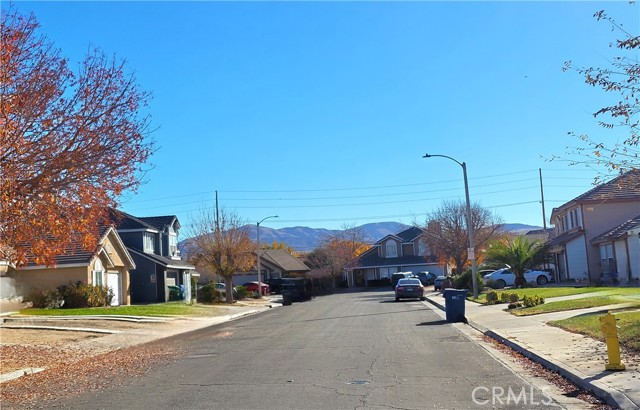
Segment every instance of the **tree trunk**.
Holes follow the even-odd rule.
[[[229,305],[233,303],[233,277],[232,275],[230,276],[225,276],[226,296],[226,301]]]

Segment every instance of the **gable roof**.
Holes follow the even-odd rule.
[[[617,240],[626,236],[628,231],[637,227],[640,226],[640,214],[634,218],[628,220],[622,224],[608,231],[593,238],[590,242],[593,244],[604,242]]]
[[[575,198],[572,202],[619,200],[640,199],[640,169],[634,169],[623,174],[607,182],[597,186]]]
[[[175,215],[169,215],[165,216],[140,217],[138,219],[156,228],[156,229],[161,230],[166,226],[171,226],[175,223],[177,223],[177,229],[179,229],[180,225]]]
[[[421,236],[423,232],[421,228],[420,228],[414,226],[395,234],[390,234],[377,241],[376,244],[380,244],[389,238],[393,238],[398,240],[403,243],[407,243],[412,241]]]
[[[113,222],[118,230],[126,230],[147,229],[156,230],[157,228],[149,223],[139,218],[122,211],[113,209],[110,209],[110,217]]]
[[[65,254],[56,255],[54,266],[83,265],[89,265],[94,258],[103,250],[103,243],[108,236],[111,236],[119,248],[124,260],[132,268],[136,266],[127,250],[113,226],[102,223],[98,226],[99,234],[96,248],[92,250],[87,250],[82,246],[82,242],[80,238],[74,238],[71,245],[65,249]],[[25,267],[32,267],[43,266],[35,263],[33,256],[30,251],[30,247],[27,247],[27,263]]]
[[[291,255],[286,251],[281,249],[275,250],[271,249],[269,250],[263,250],[261,254],[261,258],[270,262],[275,265],[280,267],[284,271],[290,272],[293,271],[303,271],[305,272],[310,270],[310,268],[297,258]]]

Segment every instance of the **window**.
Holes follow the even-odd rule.
[[[418,256],[424,256],[428,255],[428,248],[426,244],[421,239],[418,243]]]
[[[386,242],[386,257],[389,258],[393,258],[398,257],[397,246],[396,242],[394,240],[390,240]]]
[[[177,255],[177,245],[178,241],[177,239],[177,235],[174,234],[170,234],[169,237],[169,254],[173,256],[173,255]]]
[[[578,209],[576,208],[577,209],[573,209],[569,212],[570,220],[570,228],[575,228],[579,226],[580,225],[578,213]]]
[[[100,260],[99,259],[94,263],[94,268],[92,272],[92,284],[95,286],[103,286],[103,275],[104,273],[103,266]]]
[[[151,233],[144,233],[143,242],[144,251],[147,252],[154,253],[155,251],[154,235]]]
[[[610,244],[604,244],[600,245],[600,253],[601,261],[602,273],[612,273],[616,272],[616,268],[615,263],[613,251],[613,244],[609,243]]]

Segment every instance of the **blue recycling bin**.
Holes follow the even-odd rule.
[[[443,294],[445,299],[445,305],[446,321],[451,323],[454,322],[466,322],[465,315],[465,304],[467,292],[467,289],[461,290],[448,288],[443,290]]]

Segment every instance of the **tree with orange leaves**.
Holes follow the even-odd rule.
[[[64,254],[71,244],[80,242],[86,250],[92,250],[96,245],[99,222],[106,217],[106,209],[117,205],[117,198],[126,190],[133,191],[139,186],[141,165],[147,161],[152,151],[152,143],[149,139],[149,117],[140,112],[146,105],[149,95],[140,89],[133,76],[125,73],[125,65],[95,49],[90,51],[75,74],[69,67],[68,62],[46,37],[38,33],[39,24],[33,15],[23,16],[13,6],[1,10],[0,85],[0,259],[20,265],[26,261],[27,250],[37,263],[51,265],[56,255]]]

